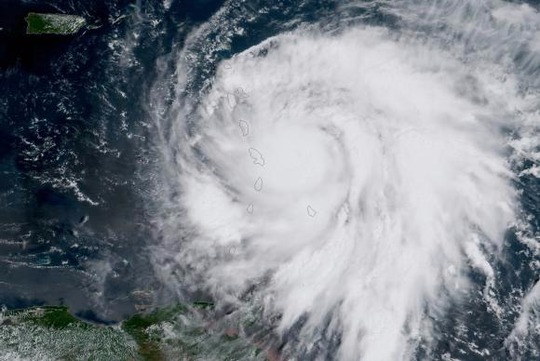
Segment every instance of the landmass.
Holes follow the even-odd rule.
[[[77,33],[80,30],[87,24],[85,18],[76,15],[56,14],[38,13],[30,12],[25,19],[27,23],[27,34],[34,35],[46,34],[57,35],[69,35]]]
[[[65,306],[44,306],[18,310],[1,310],[0,315],[0,360],[77,361],[81,360],[150,361],[183,360],[214,360],[218,361],[265,360],[265,355],[259,347],[248,339],[241,337],[230,329],[223,330],[213,328],[209,322],[204,320],[202,313],[212,307],[212,303],[204,302],[196,302],[191,305],[178,305],[157,309],[152,312],[136,314],[118,325],[103,325],[90,323],[74,317]]]

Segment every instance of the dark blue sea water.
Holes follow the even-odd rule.
[[[67,304],[75,313],[98,322],[118,321],[142,307],[174,302],[174,297],[152,263],[151,249],[163,237],[153,220],[161,211],[157,196],[164,188],[157,137],[162,131],[155,122],[157,110],[165,118],[175,112],[171,105],[178,96],[176,56],[182,49],[189,34],[223,9],[223,1],[29,1],[3,0],[0,5],[0,303],[11,309],[40,304]],[[522,300],[539,279],[535,264],[539,257],[516,236],[517,229],[509,229],[502,250],[502,261],[494,260],[496,298],[503,307],[502,318],[489,309],[482,294],[486,276],[471,269],[472,291],[449,308],[444,319],[433,317],[434,352],[429,353],[419,346],[414,357],[420,361],[439,354],[439,359],[473,360],[540,359],[540,333],[530,334],[525,345],[517,351],[503,344],[520,314]],[[196,59],[185,92],[191,94],[204,93],[210,86],[218,64],[274,35],[316,23],[327,31],[340,31],[340,26],[377,25],[398,33],[404,25],[394,14],[383,11],[383,5],[360,6],[340,11],[341,20],[335,18],[339,3],[331,1],[260,1],[253,0],[226,7],[226,17],[238,17],[242,33],[230,35],[225,26],[216,28],[191,51]],[[97,28],[69,36],[25,36],[25,15],[30,11],[69,13],[83,16]],[[540,231],[540,181],[531,174],[519,172],[534,165],[529,161],[514,164],[515,182],[523,212],[527,213],[531,238]],[[339,338],[321,339],[313,349],[302,351],[303,360],[333,359]],[[268,10],[248,19],[242,19],[242,14],[264,7]],[[280,345],[300,343],[294,330]],[[526,59],[515,58],[516,68],[524,67]],[[476,353],[476,349],[490,349],[490,356]],[[429,37],[429,33],[419,26],[419,37]],[[227,37],[227,47],[213,47]],[[135,291],[142,291],[149,296],[143,299]],[[155,98],[161,100],[160,109],[156,110]],[[533,79],[523,87],[535,87]]]

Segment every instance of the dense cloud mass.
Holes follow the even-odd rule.
[[[499,279],[510,232],[534,251],[534,233],[527,221],[532,219],[523,205],[520,177],[538,177],[538,93],[540,66],[540,16],[533,6],[496,1],[404,1],[393,4],[349,2],[336,7],[334,23],[293,27],[216,63],[215,73],[201,92],[186,91],[193,75],[181,71],[195,65],[192,54],[219,22],[228,22],[225,9],[194,34],[179,57],[178,101],[164,155],[171,192],[176,196],[165,195],[168,216],[157,223],[164,229],[164,240],[155,250],[155,261],[169,284],[175,284],[170,261],[182,269],[181,283],[208,290],[215,298],[251,313],[255,303],[277,336],[284,340],[283,355],[296,359],[395,360],[451,358],[455,350],[441,350],[441,323],[457,307],[469,307],[474,296],[499,323],[506,354],[517,358],[532,324],[538,295],[537,286],[513,306],[523,306],[519,317],[509,315]],[[354,11],[380,5],[393,24],[366,24]],[[500,351],[500,345],[469,348],[467,352],[483,358]],[[239,24],[229,25],[238,33]]]

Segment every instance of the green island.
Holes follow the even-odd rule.
[[[50,34],[53,35],[71,35],[76,33],[86,25],[86,20],[82,17],[74,15],[38,13],[30,12],[25,19],[27,23],[27,29],[26,33],[32,35]]]
[[[0,310],[0,360],[77,361],[81,360],[106,361],[112,360],[119,361],[214,360],[218,361],[265,360],[265,353],[252,342],[226,330],[210,327],[208,321],[204,321],[201,312],[201,302],[196,302],[191,305],[177,305],[134,315],[120,324],[108,326],[89,323],[74,317],[65,306],[43,306],[17,310]],[[205,307],[209,307],[210,303],[203,302]]]

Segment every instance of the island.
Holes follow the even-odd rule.
[[[54,35],[71,35],[76,33],[84,27],[87,23],[85,18],[76,15],[56,14],[40,13],[30,12],[25,19],[27,23],[27,29],[26,33],[30,35],[41,35],[45,34]]]

